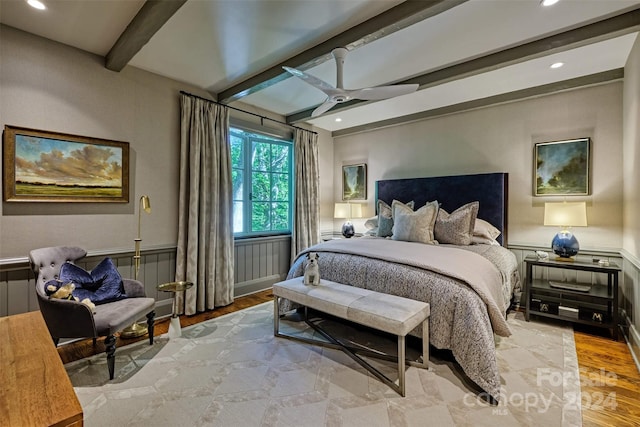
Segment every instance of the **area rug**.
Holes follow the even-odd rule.
[[[531,426],[581,426],[579,374],[572,329],[562,325],[524,320],[521,313],[511,313],[507,318],[514,335],[508,338],[496,338],[497,354],[503,386],[499,404],[493,407],[483,399],[483,393],[469,381],[448,352],[432,350],[429,370],[409,366],[406,372],[406,397],[402,397],[386,386],[339,350],[313,346],[273,336],[273,304],[266,303],[185,328],[181,338],[157,337],[153,346],[143,341],[118,349],[114,381],[107,381],[106,359],[103,354],[65,365],[83,409],[86,426],[399,426]],[[365,345],[377,347],[396,346],[394,338],[360,331],[340,323],[327,321],[325,326],[338,332],[342,327],[346,338],[353,336],[364,337]],[[281,328],[286,333],[313,334],[312,330],[300,321],[282,321]],[[392,376],[396,366],[391,362],[377,362],[379,368]],[[407,354],[416,358],[420,351],[417,347],[407,349]]]

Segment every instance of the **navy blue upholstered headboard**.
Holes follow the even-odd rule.
[[[442,208],[450,212],[467,203],[474,201],[479,201],[479,208],[478,217],[490,223],[500,230],[502,234],[496,239],[506,248],[507,242],[508,173],[488,173],[482,174],[403,179],[383,180],[376,181],[376,200],[380,199],[389,204],[395,199],[405,203],[414,200],[416,209],[430,201],[437,200]]]

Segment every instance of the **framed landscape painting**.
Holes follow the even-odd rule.
[[[534,144],[534,196],[558,195],[588,195],[590,191],[590,138],[585,138]]]
[[[10,202],[115,202],[126,203],[129,199],[129,143],[9,126],[5,126],[3,136],[3,188],[4,200]]]
[[[347,165],[342,167],[342,200],[366,200],[367,196],[367,175],[366,164]]]

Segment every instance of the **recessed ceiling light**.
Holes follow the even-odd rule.
[[[550,6],[555,4],[560,0],[542,0],[541,3],[542,6]]]
[[[27,3],[32,7],[37,9],[42,10],[46,9],[46,7],[41,1],[37,0],[27,0]]]
[[[550,67],[550,68],[555,69],[562,67],[565,64],[562,62],[555,62],[557,63],[553,63]]]
[[[343,120],[339,117],[335,119],[335,122],[340,122]]]

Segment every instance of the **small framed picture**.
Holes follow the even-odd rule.
[[[534,147],[534,196],[565,195],[590,195],[590,138],[580,138],[576,139],[541,143],[536,143]]]
[[[361,164],[348,165],[342,166],[342,200],[367,200],[367,174],[366,163]]]

